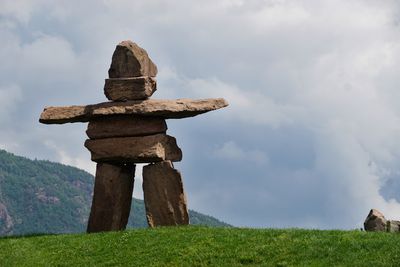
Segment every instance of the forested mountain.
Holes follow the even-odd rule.
[[[74,167],[48,161],[38,160],[32,160],[0,150],[0,235],[17,235],[35,233],[69,233],[85,231],[91,203],[94,179],[92,175]],[[128,227],[147,227],[143,200],[134,199],[129,220]],[[213,226],[230,226],[212,217],[204,215],[194,211],[189,211],[191,223]]]

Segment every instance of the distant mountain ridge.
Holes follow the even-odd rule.
[[[72,233],[85,231],[91,205],[94,177],[90,174],[77,168],[53,162],[40,160],[31,160],[24,157],[17,156],[0,149],[0,235],[17,235],[35,233]],[[128,227],[147,227],[143,200],[134,199],[129,220]],[[231,226],[212,217],[190,210],[190,218],[191,224],[214,226]]]

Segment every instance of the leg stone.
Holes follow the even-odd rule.
[[[164,161],[148,165],[143,168],[143,183],[144,199],[146,210],[146,215],[148,223],[150,227],[162,226],[183,225],[189,224],[189,219],[185,194],[183,188],[182,180],[180,172],[173,168],[171,161]]]
[[[128,221],[131,205],[134,181],[135,165],[131,163],[127,164],[120,164],[98,163],[97,165],[95,182],[93,200],[87,230],[88,233],[96,232],[109,231],[124,230]]]

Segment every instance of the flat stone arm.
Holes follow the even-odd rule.
[[[192,117],[207,112],[229,106],[226,100],[222,98],[217,98],[215,99],[205,99],[195,100],[189,99],[161,100],[153,99],[138,101],[114,102],[106,102],[98,104],[83,106],[51,107],[46,107],[42,113],[39,120],[41,123],[48,124],[59,124],[77,122],[87,122],[94,118],[117,115],[129,115],[150,116],[159,117],[167,119],[172,118],[178,119],[179,118]]]

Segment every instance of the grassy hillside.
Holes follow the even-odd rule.
[[[267,266],[400,266],[400,235],[384,233],[375,233],[356,231],[287,230],[222,228],[210,228],[190,226],[185,227],[129,230],[129,231],[94,234],[41,236],[18,238],[0,238],[0,261],[2,266],[238,266],[242,265]]]
[[[85,231],[91,203],[94,177],[88,173],[73,167],[47,161],[32,160],[14,155],[0,149],[0,235],[18,235],[32,233],[75,233]],[[134,200],[128,227],[147,227],[144,205],[142,200]],[[217,226],[227,225],[213,218],[190,210],[190,219],[193,224],[201,224]]]

